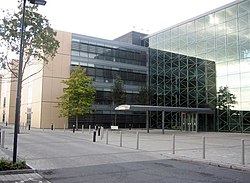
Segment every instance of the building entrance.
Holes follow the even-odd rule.
[[[182,131],[197,132],[197,114],[195,113],[183,113],[182,111],[181,116],[181,129]]]
[[[215,113],[216,112],[212,109],[208,108],[198,108],[178,107],[160,106],[156,106],[138,105],[119,105],[119,106],[115,108],[115,110],[119,110],[136,111],[147,111],[145,112],[152,111],[161,111],[162,113],[161,118],[162,116],[162,132],[164,135],[165,123],[165,112],[178,112],[178,121],[179,126],[182,131],[190,131],[197,132],[199,128],[198,127],[198,120],[199,114],[210,114],[214,115]],[[149,121],[147,116],[146,123],[146,127],[148,134],[149,132]],[[180,117],[181,119],[180,121],[179,119]]]

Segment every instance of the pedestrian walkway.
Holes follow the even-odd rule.
[[[42,170],[86,166],[113,163],[118,163],[149,160],[154,159],[173,159],[189,161],[197,161],[217,166],[250,171],[250,134],[228,133],[204,132],[193,133],[169,130],[166,130],[164,135],[160,129],[150,130],[150,134],[143,129],[122,129],[111,131],[105,129],[100,136],[98,134],[94,143],[93,140],[93,131],[88,129],[79,130],[74,133],[70,130],[57,129],[53,130],[49,129],[37,129],[23,130],[19,136],[19,156],[26,159],[28,163],[37,170]],[[12,176],[12,181],[38,181],[47,182],[35,172],[31,172],[27,174],[25,173]],[[12,146],[13,133],[11,128],[7,129],[6,145],[8,149],[0,149],[0,157],[10,156],[4,152],[11,150]],[[11,176],[0,175],[0,181],[11,179]],[[142,159],[140,155],[144,155],[147,154],[147,159]],[[13,179],[18,177],[20,180]]]
[[[0,171],[0,183],[40,183],[50,183],[33,170],[31,169],[26,169],[24,170],[18,170],[4,171]],[[10,162],[12,158],[11,156],[11,152],[7,149],[0,147],[0,157],[1,159],[10,160]],[[13,126],[9,125],[11,126],[1,126],[0,128],[3,130],[7,130],[13,129]]]
[[[140,132],[139,143],[139,149],[149,152],[157,152],[157,151],[167,158],[175,159],[179,160],[196,161],[223,167],[238,169],[243,170],[250,170],[250,134],[236,133],[228,133],[206,132],[185,132],[169,130],[165,130],[165,134],[161,134],[161,130],[151,130],[149,134],[144,131]],[[128,131],[123,133],[122,137],[123,143],[122,141],[123,147],[130,147],[135,148],[136,136],[136,130]],[[111,134],[115,136],[116,142],[111,140],[108,144],[119,144],[119,139],[120,133],[115,134]]]
[[[48,181],[44,179],[37,173],[25,173],[11,174],[10,171],[7,175],[7,173],[4,175],[0,175],[0,183],[9,183],[7,182],[14,183],[35,183],[33,182],[42,183],[49,183]]]
[[[7,182],[14,183],[35,183],[33,182],[42,183],[49,183],[48,181],[44,179],[37,173],[35,173],[35,171],[31,169],[26,169],[28,170],[22,170],[4,171],[0,171],[0,183],[9,183]],[[10,157],[3,152],[4,151],[1,147],[0,149],[0,157],[6,159],[10,160]]]

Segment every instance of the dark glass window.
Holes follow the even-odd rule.
[[[142,51],[136,51],[131,49],[131,50],[123,48],[114,48],[108,47],[101,45],[97,45],[74,41],[72,41],[72,53],[74,56],[78,56],[93,59],[98,59],[102,60],[113,61],[130,64],[146,66],[146,52]]]

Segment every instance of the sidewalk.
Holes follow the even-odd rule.
[[[134,129],[130,130],[126,129],[121,129],[121,131],[112,131],[109,136],[109,140],[108,144],[111,145],[120,146],[120,132],[122,132],[122,147],[129,149],[136,149],[136,132],[139,132],[139,150],[146,152],[153,152],[158,153],[168,159],[182,160],[183,161],[200,162],[215,166],[246,171],[250,171],[250,134],[244,133],[229,133],[207,132],[186,132],[171,130],[165,130],[165,133],[163,135],[161,129],[156,129],[150,130],[150,133],[146,133],[146,130],[138,129]],[[105,136],[102,140],[97,140],[97,143],[105,144]],[[243,155],[242,140],[244,140],[244,160]],[[204,140],[204,148],[203,145],[203,138]],[[173,146],[173,141],[175,142]]]
[[[0,183],[29,183],[30,182],[35,183],[33,182],[42,183],[49,183],[48,181],[42,178],[39,174],[35,172],[35,170],[30,169],[26,169],[24,170],[18,170],[4,171],[0,171]],[[0,147],[0,158],[12,161],[12,152],[6,148],[2,149],[4,148]],[[0,128],[3,130],[9,129],[13,129],[13,126],[1,126],[0,124]]]
[[[164,150],[163,155],[172,159],[181,160],[201,162],[217,166],[242,170],[246,170],[250,171],[250,134],[230,133],[206,132],[183,132],[179,131],[165,130],[163,143],[161,141],[161,130],[154,130],[150,132],[151,135],[143,133],[140,143],[143,149],[148,150]],[[244,163],[243,165],[242,158],[242,139],[244,139]],[[174,148],[173,146],[173,137],[175,142]],[[161,147],[164,144],[167,148]],[[204,148],[203,145],[203,137],[204,139]],[[151,140],[148,139],[149,135]]]
[[[200,162],[212,165],[217,166],[241,170],[250,171],[250,134],[228,133],[206,132],[191,133],[178,131],[166,130],[164,135],[159,129],[151,130],[149,134],[144,129],[119,129],[119,131],[109,131],[108,136],[108,145],[106,142],[106,129],[103,138],[97,135],[97,142],[93,142],[92,131],[89,135],[89,129],[84,129],[84,133],[80,130],[73,133],[69,130],[56,129],[54,132],[49,129],[31,129],[31,131],[25,130],[19,135],[19,154],[22,158],[26,158],[28,163],[37,170],[64,168],[93,165],[106,164],[113,162],[123,162],[144,161],[140,156],[147,154],[147,160],[154,159],[174,159],[178,160]],[[11,153],[13,132],[8,128],[8,137],[7,150],[0,148],[0,157],[11,157]],[[37,181],[48,182],[33,171],[27,175],[19,173],[18,175],[23,176],[21,180],[28,182],[29,178],[33,178]],[[242,147],[241,140],[244,139],[245,155],[244,164],[242,164]],[[11,177],[5,177],[0,174],[0,182]],[[138,150],[136,135],[139,131],[139,139]],[[203,136],[205,141],[205,148],[203,148]],[[175,144],[173,149],[173,136],[175,139]],[[4,152],[11,152],[7,154]]]
[[[179,160],[202,162],[216,166],[229,168],[250,171],[250,134],[238,133],[229,133],[207,132],[185,132],[169,130],[165,130],[165,134],[163,135],[160,129],[150,130],[149,134],[144,131],[140,130],[140,136],[139,149],[148,152],[158,152],[167,158]],[[122,136],[123,142],[122,146],[129,148],[135,148],[135,135],[137,130],[134,129],[130,131],[125,129]],[[110,144],[115,144],[119,145],[119,137],[120,135],[118,131],[114,138],[116,139],[115,141],[111,140]],[[242,142],[244,138],[244,161],[243,163]],[[204,148],[203,145],[203,136],[204,138]],[[173,146],[173,144],[173,137],[175,142]]]
[[[41,183],[49,183],[48,181],[42,178],[39,174],[35,172],[35,170],[30,169],[26,169],[24,170],[20,170],[4,171],[0,171],[0,183],[9,183],[7,182],[14,183],[12,182],[19,183],[19,182],[22,183],[34,182]],[[11,160],[10,156],[6,155],[3,151],[5,151],[5,149],[0,148],[0,157],[2,158]]]

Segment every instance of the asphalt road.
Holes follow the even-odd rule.
[[[99,136],[94,144],[92,141],[92,135],[86,130],[83,134],[79,131],[73,134],[72,132],[55,131],[45,130],[46,131],[32,129],[31,131],[24,131],[19,135],[18,142],[18,154],[20,158],[25,160],[32,167],[38,171],[38,173],[52,183],[62,182],[73,183],[100,183],[131,183],[135,182],[138,183],[142,182],[147,183],[162,183],[160,182],[175,183],[182,182],[189,183],[194,182],[245,183],[250,182],[250,171],[243,171],[213,166],[207,164],[190,161],[181,161],[173,160],[166,154],[171,153],[171,149],[166,144],[171,144],[171,140],[167,140],[168,136],[161,136],[154,134],[141,136],[145,139],[140,145],[139,151],[136,148],[136,142],[134,133],[130,133],[124,134],[122,147],[120,147],[120,136],[119,132],[109,132],[109,144],[105,144],[105,137],[101,140]],[[6,147],[11,151],[13,142],[13,131],[7,128],[6,135]],[[194,147],[191,152],[197,153]],[[184,151],[180,148],[180,152]]]
[[[45,178],[49,181],[53,183],[143,183],[203,183],[212,183],[210,182],[219,183],[246,183],[250,182],[250,176],[249,172],[244,172],[230,169],[222,168],[211,166],[204,164],[191,162],[187,162],[172,160],[157,160],[153,161],[143,161],[124,163],[116,163],[100,165],[89,166],[85,166],[74,168],[69,168],[50,170],[42,171],[38,172]]]

